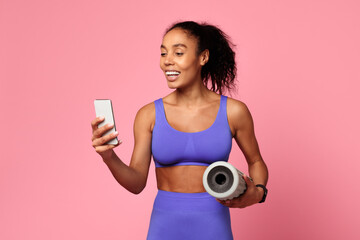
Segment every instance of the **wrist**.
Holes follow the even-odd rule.
[[[112,150],[114,149],[112,149],[107,151],[110,151],[105,154],[101,155],[101,156],[103,160],[106,164],[114,160],[115,159],[115,155],[116,155],[114,151]]]
[[[259,203],[261,203],[265,202],[265,201],[267,194],[268,190],[267,189],[264,185],[260,184],[257,184],[256,186],[258,190],[258,193],[260,193],[261,199],[260,197]]]
[[[264,190],[260,187],[256,187],[257,191],[257,199],[258,201],[256,202],[260,202],[262,199],[264,194]]]

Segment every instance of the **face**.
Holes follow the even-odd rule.
[[[208,58],[208,53],[209,52],[205,51],[199,55],[197,53],[197,40],[193,37],[189,36],[183,29],[175,28],[169,32],[165,35],[162,42],[161,49],[160,66],[165,75],[169,88],[179,88],[189,86],[192,84],[202,82],[201,77],[201,67],[207,62]]]

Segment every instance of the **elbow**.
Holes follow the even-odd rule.
[[[145,187],[145,186],[141,187],[140,187],[130,190],[129,191],[134,194],[137,195],[141,193]]]
[[[144,176],[134,171],[133,172],[133,173],[129,178],[125,179],[120,179],[124,181],[119,181],[118,179],[119,184],[121,185],[127,190],[132,193],[137,195],[138,194],[142,192],[146,185],[147,181],[147,176]]]
[[[136,195],[140,194],[144,189],[146,185],[146,183],[142,183],[135,185],[131,187],[127,188],[128,191]]]
[[[141,193],[143,191],[141,190],[139,191],[133,191],[132,193],[135,195],[137,195]]]

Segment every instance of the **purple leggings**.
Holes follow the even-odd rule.
[[[229,208],[222,205],[216,201],[214,197],[210,196],[207,192],[197,193],[185,193],[171,192],[159,190],[155,200],[150,222],[147,240],[204,240],[233,240],[233,237],[231,228]]]

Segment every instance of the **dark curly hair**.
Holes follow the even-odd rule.
[[[187,21],[183,22],[178,22],[174,24],[166,30],[165,34],[174,29],[177,28],[183,29],[188,34],[196,38],[198,43],[197,46],[197,53],[198,55],[208,48],[209,52],[209,61],[201,68],[201,77],[205,86],[208,86],[208,82],[211,78],[211,86],[210,90],[222,94],[225,88],[230,91],[235,87],[236,69],[237,71],[235,60],[235,53],[232,49],[235,45],[231,43],[228,36],[221,30],[217,27],[206,23],[199,23],[192,21]]]

